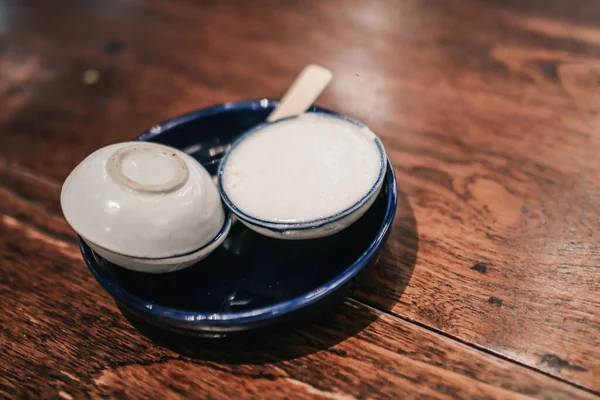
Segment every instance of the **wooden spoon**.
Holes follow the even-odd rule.
[[[305,112],[328,85],[332,78],[332,72],[326,68],[316,65],[308,65],[302,71],[284,95],[280,103],[272,112],[266,120],[272,122],[287,117],[299,115]]]

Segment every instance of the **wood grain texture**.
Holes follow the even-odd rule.
[[[393,232],[379,262],[355,294],[360,301],[454,337],[475,348],[484,349],[595,392],[600,392],[600,192],[599,134],[600,90],[600,7],[596,1],[405,0],[279,2],[275,1],[158,1],[76,0],[0,2],[0,196],[8,225],[36,227],[22,232],[29,253],[48,248],[56,257],[46,264],[64,262],[62,268],[77,269],[83,266],[73,245],[73,234],[59,214],[58,184],[83,157],[101,145],[129,139],[163,119],[212,103],[265,96],[279,97],[303,66],[312,61],[334,70],[334,82],[318,103],[365,122],[380,135],[396,170],[404,204]],[[54,284],[77,292],[83,302],[104,295],[90,282],[81,289],[57,271]],[[31,266],[14,253],[2,254],[2,271],[8,278]],[[33,287],[22,299],[25,308],[35,307],[40,291]],[[98,81],[83,83],[87,70],[98,71]],[[104,308],[90,308],[89,314],[101,319]],[[4,291],[21,281],[3,281]],[[385,335],[379,327],[368,335]],[[147,374],[141,366],[132,376]],[[82,270],[78,279],[89,279]]]
[[[595,398],[591,394],[532,370],[495,357],[403,320],[352,300],[345,303],[334,315],[299,330],[284,330],[252,338],[246,342],[197,340],[177,337],[140,324],[133,326],[123,316],[80,261],[78,251],[65,223],[42,201],[58,187],[50,182],[33,181],[22,171],[8,167],[0,170],[1,178],[11,177],[12,185],[1,185],[0,194],[0,251],[3,256],[0,272],[0,309],[4,321],[0,328],[0,396],[11,398],[158,398],[272,398],[303,399],[308,398],[346,400],[364,398],[546,398],[558,399]]]

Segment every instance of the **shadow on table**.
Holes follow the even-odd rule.
[[[311,315],[273,327],[264,328],[249,332],[231,334],[226,337],[212,339],[186,336],[161,329],[139,319],[124,309],[120,310],[133,326],[157,345],[164,347],[184,356],[222,363],[239,364],[264,364],[293,359],[329,349],[351,337],[355,336],[379,318],[381,313],[360,303],[365,303],[381,311],[391,310],[403,293],[410,280],[414,267],[418,250],[418,235],[416,221],[411,207],[404,194],[400,190],[398,201],[397,216],[392,233],[377,262],[364,270],[356,279],[349,295],[350,299],[321,310],[318,315]]]

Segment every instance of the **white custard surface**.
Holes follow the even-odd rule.
[[[231,150],[222,167],[221,183],[223,192],[238,209],[248,216],[268,222],[283,223],[299,223],[312,221],[333,216],[352,207],[364,199],[379,181],[384,158],[377,145],[377,139],[373,132],[350,121],[318,113],[307,113],[295,118],[285,120],[268,125],[248,135]]]

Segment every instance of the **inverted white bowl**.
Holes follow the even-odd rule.
[[[135,263],[125,262],[126,259],[167,259],[190,255],[203,248],[215,239],[225,224],[225,212],[218,192],[208,172],[192,157],[176,149],[155,143],[141,142],[126,142],[107,146],[96,151],[83,160],[71,173],[64,182],[61,194],[61,205],[65,218],[77,233],[102,253],[120,255],[118,265]]]

